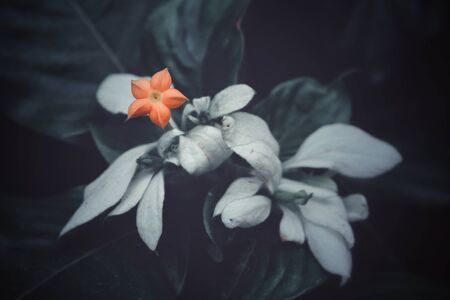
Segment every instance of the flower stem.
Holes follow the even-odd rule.
[[[174,118],[170,118],[169,120],[169,124],[172,128],[173,129],[178,129],[179,131],[179,127],[173,119]]]

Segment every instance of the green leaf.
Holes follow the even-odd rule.
[[[170,70],[177,87],[189,97],[197,97],[212,94],[236,82],[237,76],[243,53],[243,36],[238,25],[248,5],[248,0],[239,1],[225,0],[206,0],[188,1],[176,0],[167,3],[156,10],[151,16],[146,24],[152,39],[147,42],[145,48],[147,53],[153,53],[157,54],[149,62],[149,66],[153,71],[166,65]]]
[[[0,50],[0,63],[4,69],[1,76],[3,85],[11,88],[6,89],[3,95],[8,101],[6,105],[6,112],[9,117],[21,124],[45,134],[68,141],[74,141],[76,136],[88,131],[88,123],[94,110],[97,105],[95,95],[98,84],[110,73],[125,72],[141,73],[147,71],[142,69],[142,53],[138,50],[143,34],[143,24],[154,7],[162,1],[133,1],[124,5],[120,1],[108,0],[98,1],[94,4],[88,1],[54,1],[48,0],[37,3],[11,2],[0,11],[4,31],[3,42],[9,46]]]
[[[349,98],[344,89],[340,78],[339,78],[327,86],[321,84],[313,78],[304,77],[291,80],[280,84],[273,89],[267,98],[262,101],[255,109],[255,113],[267,121],[274,135],[280,144],[280,158],[284,160],[292,156],[297,150],[306,137],[321,126],[333,123],[349,123],[351,112],[351,106]]]
[[[301,246],[290,243],[285,243],[277,242],[273,243],[261,242],[253,242],[242,250],[235,264],[233,280],[230,283],[228,289],[225,289],[222,295],[222,299],[233,299],[284,300],[293,299],[322,284],[327,278],[327,273],[322,269],[306,246]]]
[[[224,227],[221,223],[220,218],[213,220],[213,215],[214,209],[217,203],[224,193],[226,189],[226,184],[218,184],[211,189],[208,193],[205,200],[203,207],[203,224],[206,232],[211,242],[209,246],[208,251],[213,260],[217,262],[223,262],[223,249],[225,245],[232,237],[231,232]]]
[[[2,220],[2,231],[0,237],[2,253],[0,262],[3,274],[7,274],[4,283],[6,288],[3,293],[9,298],[72,299],[175,299],[182,289],[186,273],[188,253],[188,244],[185,236],[173,232],[173,228],[167,227],[157,249],[158,253],[150,251],[136,232],[134,213],[115,218],[109,218],[107,226],[100,226],[98,219],[63,238],[58,240],[59,232],[81,201],[84,189],[80,187],[68,193],[52,197],[37,199],[15,198],[10,197],[1,202]],[[89,231],[84,230],[89,226]]]

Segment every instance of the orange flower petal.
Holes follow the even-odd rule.
[[[150,80],[146,79],[140,79],[136,80],[132,80],[132,92],[133,96],[137,99],[140,99],[148,97],[150,88]]]
[[[152,109],[150,113],[150,118],[154,123],[162,128],[165,128],[171,116],[170,110],[164,104],[160,103],[153,103],[152,105]]]
[[[168,107],[169,108],[177,108],[181,106],[187,99],[187,97],[182,94],[179,90],[172,88],[169,89],[162,93],[162,103]]]
[[[163,92],[170,88],[172,84],[172,79],[170,74],[167,68],[164,69],[154,74],[151,78],[150,82],[151,88],[158,90],[158,91]]]
[[[147,99],[138,99],[131,103],[131,104],[128,109],[128,116],[129,120],[131,118],[148,115],[151,112],[153,104]]]

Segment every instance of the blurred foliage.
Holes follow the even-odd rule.
[[[133,1],[122,6],[120,1],[106,0],[95,3],[71,0],[66,2],[42,1],[30,6],[25,0],[12,3],[1,10],[1,17],[7,34],[4,40],[9,46],[0,52],[0,62],[6,67],[3,85],[10,91],[6,107],[8,115],[16,121],[51,136],[74,142],[77,136],[89,130],[89,121],[94,119],[93,115],[97,106],[95,95],[98,84],[110,73],[128,72],[147,76],[164,67],[169,67],[175,83],[188,97],[196,97],[211,93],[236,82],[243,51],[243,36],[237,25],[244,13],[249,1],[184,1],[174,0],[163,3],[159,1]],[[26,18],[19,18],[24,12],[29,12]],[[97,131],[95,135],[97,142],[101,133]]]
[[[168,67],[173,75],[175,84],[190,98],[214,94],[237,81],[237,76],[243,53],[243,36],[239,25],[250,0],[236,1],[214,1],[204,0],[188,1],[176,0],[168,2],[155,10],[145,24],[145,28],[151,33],[151,38],[144,42],[145,53],[149,54],[149,60],[143,61],[149,63],[148,68],[154,70]]]
[[[159,1],[132,1],[124,6],[121,1],[104,0],[93,3],[89,1],[74,1],[40,1],[31,3],[27,1],[16,1],[4,4],[0,12],[5,35],[1,38],[8,47],[3,47],[0,53],[1,64],[5,68],[2,83],[2,90],[7,91],[6,111],[10,117],[21,124],[48,135],[70,141],[88,130],[88,122],[96,106],[95,94],[98,85],[108,74],[118,72],[141,72],[141,62],[146,56],[138,49],[145,34],[142,25]]]
[[[84,187],[79,187],[67,193],[47,198],[4,198],[0,206],[2,213],[1,256],[2,274],[9,274],[2,279],[5,288],[2,293],[6,298],[29,299],[98,299],[100,293],[102,299],[144,298],[149,299],[174,299],[181,291],[184,282],[188,256],[188,237],[183,229],[173,225],[184,219],[178,215],[174,219],[166,220],[165,233],[156,252],[152,253],[142,241],[135,228],[133,216],[113,218],[104,226],[98,221],[88,227],[90,232],[87,234],[86,228],[58,240],[59,233],[73,212],[82,201]]]

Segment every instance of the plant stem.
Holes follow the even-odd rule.
[[[179,127],[176,123],[171,117],[169,120],[169,124],[172,128],[173,129],[178,129],[179,131]]]

